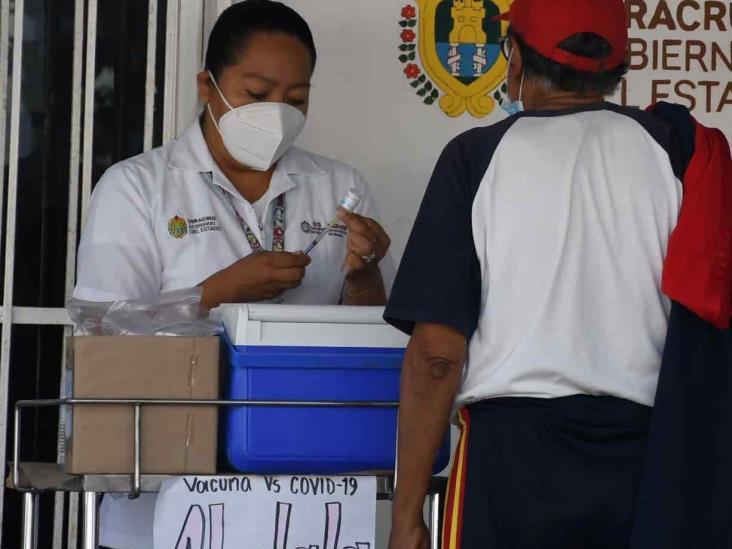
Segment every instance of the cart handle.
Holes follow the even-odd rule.
[[[329,401],[267,400],[229,399],[225,400],[197,399],[152,399],[148,398],[138,399],[98,398],[70,398],[66,399],[50,399],[20,400],[15,403],[14,413],[13,460],[13,472],[12,485],[15,490],[27,493],[31,488],[20,485],[19,480],[21,428],[21,412],[25,408],[54,407],[84,405],[121,405],[134,406],[134,467],[132,475],[132,491],[129,497],[133,499],[139,497],[141,490],[141,413],[143,406],[213,406],[231,407],[235,406],[254,407],[330,408],[368,408],[387,409],[398,408],[399,403],[392,401]]]

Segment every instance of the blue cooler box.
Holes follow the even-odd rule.
[[[227,331],[224,341],[224,356],[229,368],[227,395],[230,399],[317,401],[398,401],[401,365],[407,338],[382,321],[383,307],[344,307],[300,306],[255,304],[227,306],[221,312]],[[332,408],[238,407],[227,410],[225,442],[228,461],[236,470],[249,473],[306,473],[329,474],[394,469],[395,460],[397,410],[392,408]],[[442,470],[448,464],[450,447],[448,436],[437,459],[436,470]]]

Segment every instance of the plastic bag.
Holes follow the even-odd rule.
[[[76,335],[143,335],[184,336],[200,337],[217,335],[223,332],[222,325],[210,319],[207,310],[200,305],[202,291],[201,287],[172,291],[157,296],[143,299],[102,303],[71,299],[67,304],[67,310],[74,324]]]

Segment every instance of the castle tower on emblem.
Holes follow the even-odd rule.
[[[484,0],[454,0],[451,12],[453,20],[453,28],[450,34],[450,43],[480,43],[485,44],[487,41],[487,36],[483,28],[484,21],[486,16],[486,10],[484,4]]]
[[[486,16],[484,0],[453,0],[451,12],[453,26],[449,36],[450,48],[448,52],[448,65],[453,76],[460,76],[462,69],[462,55],[459,49],[460,44],[472,44],[476,47],[472,57],[472,72],[475,77],[480,77],[483,73],[487,63],[486,52],[487,35],[484,29],[484,23]]]

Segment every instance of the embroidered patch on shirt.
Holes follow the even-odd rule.
[[[168,232],[170,236],[176,239],[182,239],[188,235],[197,235],[208,232],[221,232],[222,228],[216,216],[206,216],[187,219],[175,214],[168,222]]]
[[[185,237],[188,233],[188,226],[187,221],[183,218],[177,215],[176,215],[168,221],[168,232],[170,236],[176,239],[181,239]]]
[[[201,234],[207,232],[219,232],[223,230],[216,216],[206,216],[204,217],[194,218],[188,219],[189,233],[192,235]]]

